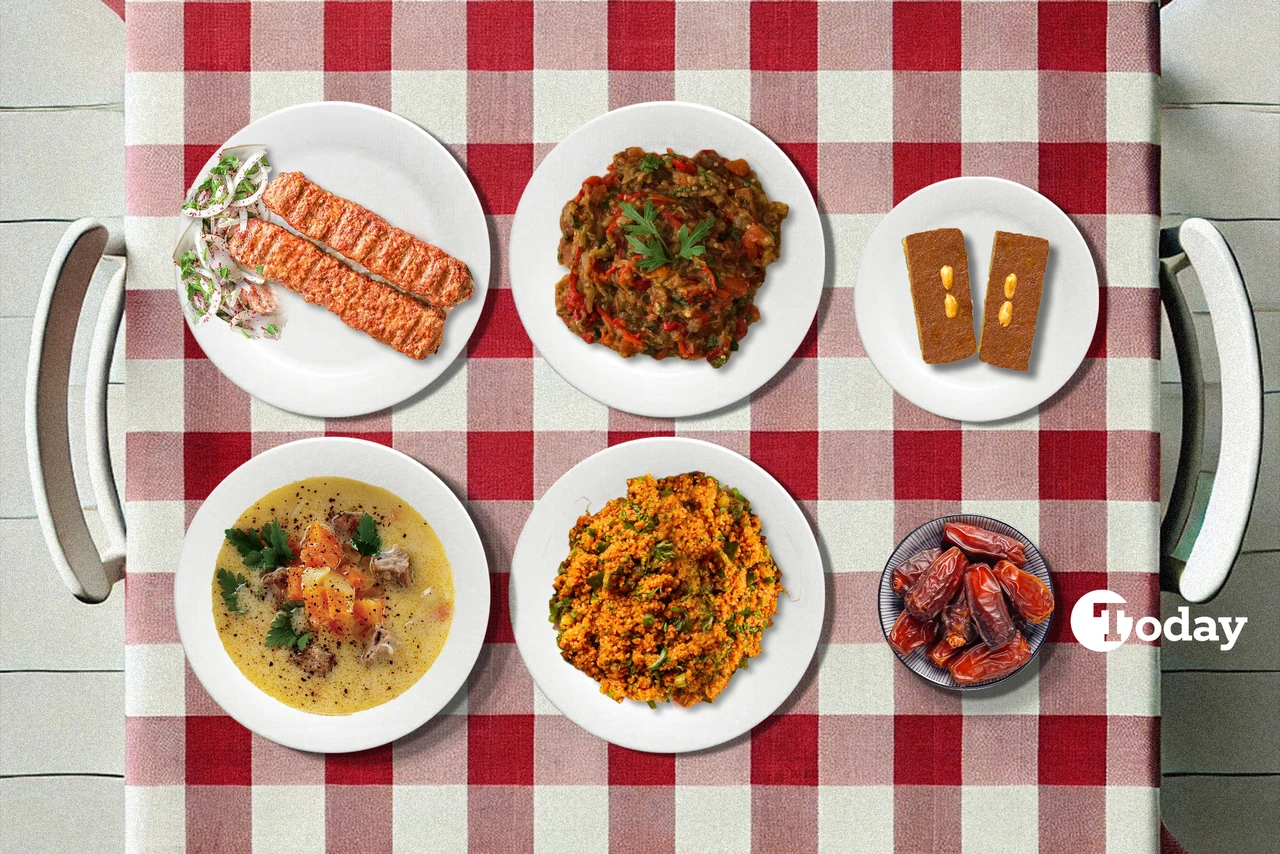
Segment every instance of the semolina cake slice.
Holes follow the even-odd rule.
[[[907,235],[903,242],[922,358],[927,364],[942,364],[966,359],[977,352],[968,271],[968,262],[962,231],[953,227]]]
[[[979,353],[981,361],[999,367],[1020,371],[1028,370],[1037,324],[1049,251],[1049,241],[1040,237],[997,231],[995,235],[985,301]]]

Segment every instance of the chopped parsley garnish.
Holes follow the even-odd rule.
[[[676,233],[681,245],[679,256],[688,259],[701,255],[705,252],[705,247],[701,244],[706,239],[713,224],[713,220],[709,218],[699,223],[691,232],[684,224]]]
[[[675,557],[675,549],[674,544],[667,540],[659,541],[655,546],[650,558],[650,564],[653,566],[661,566]]]
[[[645,173],[651,173],[658,169],[663,164],[663,159],[659,156],[652,154],[646,154],[641,160],[639,166],[640,170]]]
[[[356,532],[351,541],[352,546],[362,555],[373,556],[380,554],[382,550],[382,545],[375,521],[370,514],[364,512],[358,525]]]
[[[221,595],[228,610],[235,614],[242,614],[246,611],[241,607],[239,600],[239,590],[247,584],[246,578],[240,574],[234,574],[227,570],[219,568],[216,573],[216,579],[219,586]]]
[[[664,663],[667,657],[668,651],[666,647],[663,647],[658,657],[652,664],[648,665],[648,670],[654,670],[658,669],[660,665]]]
[[[283,606],[274,619],[268,631],[265,642],[267,647],[281,647],[288,648],[295,647],[300,652],[304,651],[314,635],[310,630],[299,635],[295,633],[293,625],[293,612],[299,608],[303,607],[301,603],[290,603]]]
[[[658,229],[657,222],[658,213],[652,201],[646,201],[643,210],[638,210],[630,203],[622,202],[619,206],[623,214],[633,221],[624,228],[632,252],[640,256],[637,266],[645,272],[652,272],[674,261]],[[690,231],[686,225],[681,225],[676,234],[681,246],[676,257],[686,259],[692,259],[704,253],[706,248],[701,245],[708,235],[713,222],[709,217]],[[655,238],[646,242],[645,236]]]
[[[294,556],[286,536],[277,520],[273,520],[259,529],[226,529],[224,533],[227,539],[241,555],[246,566],[256,569],[267,570],[286,565],[292,562]]]

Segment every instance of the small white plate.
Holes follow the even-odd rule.
[[[627,748],[649,752],[677,753],[713,747],[748,731],[774,711],[788,698],[805,672],[815,652],[824,617],[825,589],[822,559],[811,528],[794,500],[773,477],[749,460],[718,445],[687,438],[658,437],[631,441],[600,451],[568,471],[538,501],[519,538],[513,558],[510,586],[510,613],[517,646],[538,688],[568,718],[598,737]],[[599,683],[562,659],[547,612],[558,568],[568,551],[568,535],[580,514],[599,511],[609,500],[626,494],[628,478],[650,474],[657,478],[693,471],[702,471],[739,490],[749,501],[780,569],[784,588],[773,625],[763,633],[761,655],[751,660],[749,669],[736,673],[715,701],[685,708],[666,702],[654,709],[634,700],[617,703],[600,692]]]
[[[407,119],[368,105],[343,102],[317,102],[288,107],[256,120],[230,138],[223,147],[240,144],[265,145],[274,176],[285,171],[301,171],[326,190],[364,206],[390,222],[466,262],[475,281],[474,295],[449,313],[438,353],[416,361],[345,325],[336,315],[277,285],[272,287],[281,304],[284,323],[280,340],[248,340],[216,319],[194,324],[185,306],[185,292],[175,266],[178,295],[196,341],[221,372],[243,390],[278,408],[317,418],[362,415],[395,405],[429,386],[464,348],[477,323],[486,297],[490,268],[489,234],[480,202],[463,168],[437,140]],[[212,157],[194,183],[203,181],[214,162]],[[175,214],[183,200],[174,199]],[[183,216],[182,229],[193,220]]]
[[[1039,405],[1058,391],[1077,371],[1093,338],[1098,319],[1099,285],[1093,257],[1082,235],[1068,217],[1047,198],[1020,184],[992,177],[962,177],[931,184],[903,200],[876,226],[862,255],[854,293],[857,327],[865,350],[882,377],[901,395],[921,408],[943,417],[972,422],[991,421],[1015,416]],[[1039,236],[1049,240],[1050,252],[1029,371],[1021,372],[991,366],[974,357],[947,365],[927,365],[921,357],[902,241],[909,234],[945,227],[959,228],[964,232],[975,321],[980,326],[995,230]]]
[[[814,198],[799,171],[783,151],[763,133],[737,117],[706,106],[676,102],[654,102],[630,105],[596,118],[569,135],[542,161],[525,189],[514,218],[510,242],[512,293],[523,325],[540,354],[568,382],[597,401],[620,410],[653,417],[693,416],[725,407],[752,393],[776,374],[796,352],[815,317],[825,274],[825,241]],[[586,177],[604,174],[615,153],[634,146],[689,155],[710,148],[727,158],[746,158],[770,199],[790,205],[790,213],[783,222],[780,259],[768,267],[764,283],[754,301],[762,315],[724,367],[715,370],[706,362],[636,356],[628,359],[599,344],[588,345],[569,330],[555,312],[554,285],[569,271],[558,263],[559,221],[563,206],[577,194]]]
[[[200,507],[187,530],[174,583],[174,607],[180,638],[190,667],[213,700],[242,725],[271,741],[300,750],[329,753],[352,752],[382,745],[413,731],[435,715],[461,689],[479,654],[488,621],[490,594],[487,560],[477,530],[460,501],[436,475],[415,460],[391,448],[358,439],[329,437],[300,440],[273,448],[244,463],[219,484]],[[439,656],[419,681],[394,699],[373,708],[343,716],[316,715],[291,707],[263,693],[244,676],[226,652],[213,619],[211,587],[217,553],[223,544],[224,534],[247,508],[274,489],[305,478],[322,476],[353,478],[388,490],[422,513],[443,544],[452,569],[455,607],[451,628]]]

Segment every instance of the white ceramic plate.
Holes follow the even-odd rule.
[[[193,324],[185,306],[185,292],[175,267],[178,294],[197,342],[222,373],[247,392],[276,407],[315,417],[351,416],[373,412],[399,403],[430,385],[464,348],[479,318],[486,297],[490,266],[489,234],[480,203],[467,174],[450,153],[426,131],[401,116],[370,106],[343,102],[315,102],[287,108],[258,119],[231,137],[225,145],[265,144],[274,176],[285,171],[300,171],[327,190],[370,209],[397,226],[465,261],[476,283],[473,297],[450,312],[439,351],[423,360],[412,359],[343,324],[337,316],[278,285],[273,287],[281,303],[284,323],[280,340],[249,340],[216,320]],[[203,181],[214,162],[211,158],[194,183]],[[175,213],[182,200],[174,199]],[[182,217],[183,228],[192,220]]]
[[[412,458],[390,448],[363,440],[344,438],[312,438],[277,446],[247,461],[222,481],[200,507],[187,530],[174,584],[174,606],[180,638],[192,670],[211,697],[233,718],[262,737],[295,749],[328,753],[357,751],[385,744],[415,729],[434,716],[462,687],[478,656],[488,621],[490,594],[487,560],[476,528],[460,501],[436,475]],[[211,593],[216,556],[224,541],[224,532],[248,508],[268,492],[301,479],[322,476],[347,477],[385,488],[425,516],[443,545],[453,570],[454,617],[443,649],[428,671],[406,691],[380,706],[343,716],[316,715],[288,706],[262,692],[245,677],[225,651],[214,622]]]
[[[747,122],[710,107],[679,102],[651,102],[624,107],[594,119],[566,137],[540,164],[523,193],[513,222],[510,246],[512,290],[521,321],[541,356],[569,383],[603,404],[632,413],[656,417],[689,416],[714,411],[744,398],[774,376],[797,351],[815,316],[825,276],[825,241],[814,199],[797,168],[777,145]],[[569,271],[557,262],[560,213],[588,176],[604,174],[615,153],[632,146],[691,155],[703,149],[713,149],[726,158],[746,158],[770,199],[791,206],[783,225],[781,259],[768,267],[765,282],[754,300],[762,315],[724,367],[715,370],[705,360],[689,361],[638,356],[627,359],[601,345],[588,345],[571,332],[555,312],[554,285]]]
[[[1079,367],[1092,340],[1098,320],[1099,288],[1094,260],[1079,230],[1057,206],[1035,191],[1011,181],[987,177],[962,177],[939,182],[919,190],[898,204],[875,228],[861,258],[854,295],[857,326],[864,348],[883,378],[900,394],[918,406],[943,417],[975,422],[1009,418],[1039,405],[1062,388]],[[1001,230],[1039,236],[1049,240],[1050,252],[1029,371],[1023,373],[982,364],[977,356],[949,365],[928,365],[922,360],[901,240],[909,234],[944,227],[960,228],[964,233],[976,325],[981,323],[994,231]]]
[[[662,437],[636,440],[608,448],[584,460],[560,478],[537,503],[522,532],[514,554],[510,584],[510,611],[517,646],[539,689],[562,713],[589,732],[614,744],[641,751],[672,753],[706,749],[744,734],[780,706],[794,690],[814,655],[824,616],[825,591],[822,561],[812,530],[794,500],[774,478],[750,460],[720,446],[693,439]],[[785,590],[772,626],[763,634],[761,655],[736,674],[715,701],[684,708],[668,702],[653,709],[638,701],[615,702],[600,692],[598,683],[561,658],[547,611],[559,565],[568,552],[568,534],[581,514],[600,510],[608,500],[627,494],[627,478],[651,474],[657,478],[700,470],[741,491],[762,523],[762,531],[781,571]]]

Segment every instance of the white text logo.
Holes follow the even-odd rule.
[[[1126,604],[1124,597],[1110,590],[1101,589],[1088,592],[1078,600],[1072,610],[1070,623],[1073,633],[1080,644],[1091,651],[1106,652],[1121,646],[1133,633],[1142,641],[1154,641],[1162,636],[1166,642],[1195,641],[1219,643],[1221,651],[1230,651],[1234,646],[1244,626],[1248,621],[1248,617],[1196,617],[1193,622],[1189,616],[1189,607],[1183,606],[1163,622],[1153,616],[1143,616],[1136,620],[1118,606]]]

